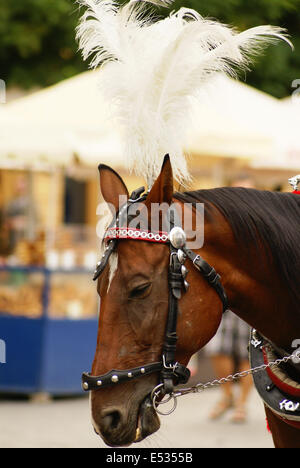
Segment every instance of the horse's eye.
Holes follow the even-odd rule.
[[[145,297],[150,291],[151,284],[149,283],[145,283],[147,284],[143,284],[136,287],[130,292],[129,297],[130,299],[141,298]]]

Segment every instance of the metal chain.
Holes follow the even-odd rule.
[[[231,382],[265,370],[274,366],[276,366],[282,363],[286,363],[295,357],[299,358],[298,353],[281,358],[272,361],[267,364],[263,364],[245,371],[239,372],[221,379],[217,379],[204,383],[199,383],[193,386],[187,388],[183,388],[179,389],[168,396],[167,400],[156,401],[162,389],[163,384],[158,385],[153,391],[151,396],[155,410],[162,415],[169,415],[176,409],[177,405],[177,398],[189,394],[196,393],[200,393],[205,390],[209,388],[213,388],[229,382]],[[158,405],[168,403],[172,398],[174,403],[172,410],[165,412],[158,410]]]
[[[263,364],[254,368],[251,368],[248,370],[236,373],[220,379],[216,379],[203,384],[204,383],[199,383],[191,387],[179,389],[172,395],[176,398],[187,394],[194,393],[199,393],[203,391],[208,388],[212,388],[230,382],[237,380],[240,378],[247,377],[248,375],[252,375],[258,372],[260,372],[272,367],[278,365],[282,363],[286,363],[297,356],[294,354],[272,361],[267,364]]]

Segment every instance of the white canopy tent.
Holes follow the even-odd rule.
[[[110,122],[108,109],[98,89],[99,71],[89,71],[1,107],[0,116],[0,166],[12,167],[21,165],[25,167],[58,166],[71,166],[75,160],[81,164],[94,167],[100,162],[107,163],[119,168],[127,167],[123,155],[119,128]],[[299,125],[299,112],[286,102],[282,102],[256,90],[240,82],[221,76],[204,88],[199,102],[195,107],[194,119],[188,133],[186,151],[198,157],[201,165],[201,155],[245,159],[252,165],[258,167],[284,167],[288,164],[295,170],[299,165],[299,153],[297,158],[288,158],[297,140]]]
[[[75,159],[85,165],[95,165],[95,160],[100,156],[104,163],[113,160],[122,163],[121,150],[117,132],[113,131],[107,117],[107,109],[97,88],[98,72],[87,72],[58,84],[12,102],[4,106],[0,115],[0,166],[15,167],[19,166],[35,168],[44,167],[69,166],[73,164]]]
[[[300,125],[300,104],[297,111],[295,104],[292,109],[292,104],[272,97],[240,82],[228,78],[218,77],[202,94],[201,99],[202,105],[196,109],[195,123],[189,134],[188,150],[192,153],[237,158],[246,158],[252,167],[297,169],[300,165],[300,154],[294,160],[288,156],[298,137]],[[300,141],[297,146],[300,150]]]
[[[275,168],[279,169],[300,171],[300,100],[299,96],[295,95],[281,101],[280,111],[280,115],[278,119],[278,125],[273,128],[274,147],[274,151],[270,158],[267,158],[254,161],[254,166],[260,168]]]

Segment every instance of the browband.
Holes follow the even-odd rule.
[[[104,241],[115,239],[130,239],[134,240],[138,239],[153,242],[164,243],[168,243],[169,241],[168,237],[168,233],[163,231],[155,232],[134,228],[124,227],[112,227],[107,230],[104,236]]]

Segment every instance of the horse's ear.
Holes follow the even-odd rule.
[[[121,177],[111,168],[101,163],[98,168],[100,175],[100,187],[102,195],[104,199],[108,205],[113,205],[115,212],[118,212],[120,207],[119,204],[119,197],[121,196],[129,198],[129,194],[126,186]]]
[[[164,159],[160,175],[159,175],[151,189],[149,194],[146,200],[145,204],[149,207],[151,203],[161,203],[165,202],[166,203],[171,204],[174,191],[173,180],[173,175],[172,168],[169,155],[167,154]]]

